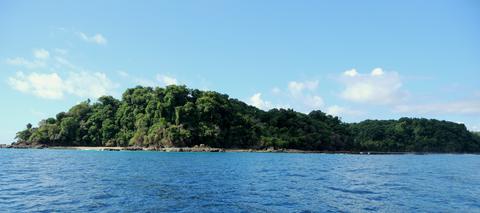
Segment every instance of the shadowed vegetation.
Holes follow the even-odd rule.
[[[367,120],[359,123],[349,124],[343,122],[338,118],[319,111],[313,111],[308,114],[301,113],[288,109],[275,109],[264,111],[217,92],[189,89],[184,86],[169,86],[165,88],[139,87],[125,90],[121,101],[109,96],[100,97],[94,104],[89,100],[76,105],[66,112],[57,113],[56,117],[40,121],[38,128],[28,124],[26,129],[16,134],[17,144],[31,145],[68,146],[131,146],[154,147],[180,147],[204,144],[211,147],[228,148],[265,148],[269,147],[293,149],[335,151],[409,151],[432,152],[478,152],[480,148],[480,137],[468,131],[464,125],[451,122],[434,120],[403,118],[399,120]]]

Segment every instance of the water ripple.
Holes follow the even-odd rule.
[[[480,155],[391,155],[371,156],[349,155],[296,154],[240,153],[169,153],[147,152],[110,152],[55,150],[0,150],[0,209],[9,212],[87,212],[91,211],[114,212],[340,212],[480,212]]]

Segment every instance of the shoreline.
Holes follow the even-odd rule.
[[[203,146],[189,147],[172,147],[164,148],[134,147],[105,147],[97,146],[93,147],[85,146],[16,146],[8,146],[6,147],[0,147],[0,148],[15,149],[42,149],[65,150],[94,151],[142,151],[165,152],[223,152],[240,153],[244,152],[259,153],[288,153],[311,154],[343,154],[366,155],[401,155],[410,154],[415,155],[438,154],[480,154],[480,153],[459,153],[451,152],[453,153],[433,152],[388,152],[366,151],[322,151],[310,150],[288,149],[249,149],[227,148],[228,149],[220,148],[215,148]]]

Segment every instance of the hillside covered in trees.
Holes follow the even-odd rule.
[[[42,120],[36,128],[28,124],[26,129],[17,133],[16,144],[58,146],[129,146],[152,147],[190,147],[201,144],[221,148],[253,148],[260,149],[269,147],[308,150],[337,151],[408,151],[431,152],[480,152],[480,137],[468,131],[464,125],[451,122],[434,120],[403,118],[399,120],[369,120],[352,124],[344,123],[338,118],[319,111],[313,111],[308,114],[283,109],[261,110],[220,93],[209,91],[202,91],[173,85],[165,88],[138,87],[126,90],[120,101],[110,96],[102,97],[92,104],[89,100],[76,105],[66,112],[59,112],[56,117]]]

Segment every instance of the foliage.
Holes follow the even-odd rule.
[[[398,120],[368,120],[355,124],[351,124],[349,129],[354,137],[354,149],[360,150],[379,151],[393,151],[422,152],[476,152],[480,151],[480,139],[466,129],[465,125],[452,122],[435,120],[434,119],[402,118]]]
[[[193,146],[203,144],[213,147],[228,148],[278,148],[339,151],[339,150],[400,151],[468,152],[480,151],[480,137],[472,134],[463,125],[445,121],[403,118],[399,120],[369,120],[354,124],[343,123],[339,118],[317,111],[305,114],[288,109],[275,109],[264,111],[217,92],[189,89],[184,86],[171,85],[165,88],[140,87],[126,89],[120,101],[110,96],[100,97],[94,104],[88,100],[76,105],[66,112],[58,113],[55,118],[49,118],[40,122],[37,128],[29,124],[26,129],[17,133],[17,143],[68,146],[135,146],[152,147]]]

